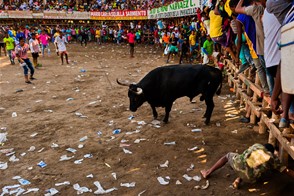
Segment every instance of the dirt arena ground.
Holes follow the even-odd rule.
[[[22,68],[18,65],[10,65],[7,57],[0,56],[0,91],[1,95],[0,112],[0,133],[7,133],[7,141],[0,146],[0,150],[14,148],[15,156],[20,160],[13,163],[5,153],[0,153],[0,162],[8,162],[8,168],[0,171],[0,193],[3,186],[19,184],[13,177],[18,175],[27,180],[32,184],[20,186],[26,190],[30,188],[39,188],[39,192],[27,194],[30,195],[44,195],[48,189],[55,188],[59,191],[58,195],[76,195],[77,191],[72,186],[77,183],[82,187],[87,187],[93,191],[83,195],[93,195],[97,188],[93,183],[98,180],[105,190],[116,186],[117,190],[107,194],[110,195],[158,195],[294,195],[294,180],[276,173],[269,178],[253,185],[243,184],[239,190],[234,190],[230,186],[236,176],[228,165],[213,174],[209,179],[210,186],[204,190],[194,189],[196,185],[206,185],[204,178],[199,182],[193,180],[189,181],[183,178],[184,173],[190,176],[200,176],[200,170],[208,168],[223,155],[231,151],[243,152],[247,147],[255,143],[265,143],[268,135],[260,135],[253,131],[253,125],[245,125],[238,122],[241,113],[238,103],[224,81],[221,97],[215,96],[215,108],[210,126],[205,126],[201,117],[205,109],[205,104],[199,101],[199,97],[195,98],[196,103],[190,103],[188,98],[177,99],[173,106],[169,124],[161,123],[159,128],[152,126],[152,113],[149,105],[145,104],[135,113],[128,111],[129,101],[127,95],[127,88],[117,85],[116,78],[137,82],[152,69],[165,64],[166,57],[159,51],[152,50],[151,46],[137,46],[135,58],[129,58],[127,45],[109,45],[97,46],[91,43],[86,48],[74,43],[68,46],[70,65],[60,65],[60,61],[51,47],[51,54],[38,59],[44,66],[36,70],[36,80],[30,85],[24,83]],[[156,179],[161,176],[170,176],[169,185],[161,185]],[[121,187],[120,183],[136,182],[133,188]],[[71,160],[59,161],[62,155],[74,156]],[[159,120],[163,120],[164,110],[159,108]],[[42,160],[48,165],[43,168],[36,165]],[[169,163],[168,167],[162,168],[158,165],[165,163],[167,159]],[[69,181],[70,185],[54,186],[65,181]],[[73,148],[78,150],[74,153],[68,152],[66,148]],[[164,143],[174,141],[176,145],[164,145]],[[121,133],[113,134],[114,129],[121,129]],[[133,154],[125,154],[123,148],[129,150]],[[92,158],[84,158],[85,154],[93,154]],[[191,130],[197,128],[203,131],[194,133]],[[195,146],[199,148],[194,151],[186,150]],[[195,165],[194,169],[187,171],[191,164]],[[146,139],[137,143],[133,143],[137,139]],[[85,141],[80,141],[84,136],[88,136]],[[75,164],[75,160],[80,160],[81,164]],[[112,173],[116,173],[117,180],[115,180]],[[17,113],[17,117],[12,117],[13,112]],[[85,177],[93,173],[93,178]],[[131,115],[135,116],[132,120],[128,119]],[[177,185],[177,179],[183,184]],[[255,192],[248,192],[251,188]]]

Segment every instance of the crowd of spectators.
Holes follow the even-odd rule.
[[[13,0],[7,1],[9,0],[4,0],[3,4],[0,5],[0,10],[22,10],[41,11],[45,10],[47,11],[51,10],[72,12],[73,11],[107,11],[130,10],[146,10],[162,6],[163,5],[167,5],[180,0],[77,0],[79,1],[73,0],[47,0],[45,5],[43,0]]]

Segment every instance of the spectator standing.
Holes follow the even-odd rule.
[[[39,63],[38,65],[38,60],[39,54],[41,51],[40,49],[38,40],[36,39],[36,35],[37,34],[33,33],[31,39],[29,40],[29,44],[31,52],[33,59],[33,64],[35,68],[40,67],[42,66]]]

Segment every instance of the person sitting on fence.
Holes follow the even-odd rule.
[[[262,144],[255,144],[251,146],[241,154],[230,152],[218,160],[210,169],[206,170],[201,170],[201,173],[204,178],[208,178],[213,172],[221,168],[228,162],[233,170],[235,171],[238,176],[236,180],[232,183],[234,188],[238,188],[241,181],[244,180],[245,182],[254,183],[263,177],[267,174],[274,170],[277,170],[289,176],[294,178],[294,171],[289,169],[281,164],[278,158],[274,154],[274,147],[270,144],[260,145]]]

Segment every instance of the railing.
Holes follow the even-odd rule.
[[[255,78],[250,75],[250,70],[248,69],[242,74],[237,74],[238,70],[234,64],[230,60],[225,60],[226,69],[228,78],[228,84],[236,94],[236,98],[240,100],[240,105],[246,104],[250,109],[250,123],[254,124],[258,123],[259,127],[258,133],[265,134],[268,129],[269,134],[269,138],[268,142],[274,145],[278,145],[279,149],[279,157],[282,163],[287,165],[288,163],[289,154],[294,160],[294,134],[290,134],[286,133],[288,128],[293,131],[294,125],[291,123],[290,127],[281,131],[275,124],[279,117],[272,114],[272,117],[270,118],[271,111],[269,106],[270,102],[270,97],[263,96],[263,92],[260,86],[259,78],[256,74],[254,83],[248,78]]]

